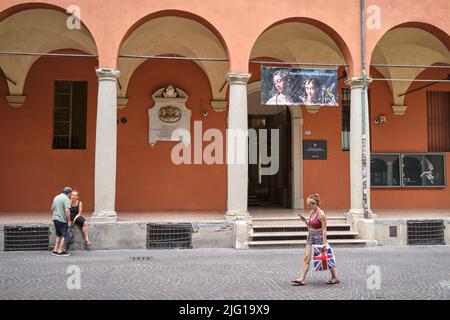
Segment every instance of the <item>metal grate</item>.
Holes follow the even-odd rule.
[[[49,226],[4,226],[4,251],[28,251],[49,250],[50,244],[50,233]]]
[[[148,223],[147,226],[147,238],[146,245],[147,249],[163,249],[186,248],[192,248],[192,235],[193,229],[191,223]]]
[[[444,236],[444,220],[409,220],[407,223],[407,229],[408,237],[407,241],[408,245],[445,245]]]

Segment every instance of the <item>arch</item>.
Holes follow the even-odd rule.
[[[43,53],[47,53],[56,52],[69,49],[97,56],[97,45],[94,38],[89,30],[83,22],[79,30],[71,30],[65,28],[67,19],[66,10],[58,6],[47,4],[30,4],[28,3],[15,6],[3,11],[0,15],[0,51]],[[22,96],[25,82],[29,71],[31,67],[41,56],[23,55],[24,56],[13,55],[4,55],[0,57],[0,65],[7,76],[14,80],[17,84],[8,83],[9,91],[9,95],[14,96]]]
[[[326,24],[315,19],[303,17],[293,17],[278,21],[265,28],[260,34],[254,43],[248,60],[250,60],[257,56],[270,56],[285,61],[290,61],[285,58],[293,59],[293,62],[299,62],[307,56],[309,61],[303,62],[310,62],[340,64],[347,64],[350,68],[349,76],[353,73],[353,59],[349,48],[343,39],[333,28]],[[267,42],[270,38],[272,45],[271,47],[274,52],[261,52],[258,47],[258,42]],[[286,52],[281,54],[275,52],[277,48],[274,44],[276,38]],[[316,50],[314,55],[310,54],[314,47],[321,50]],[[330,54],[333,61],[322,61],[325,59],[330,58]],[[300,50],[300,48],[307,48],[306,54],[302,54],[305,50]],[[324,52],[325,56],[316,53],[318,52]]]
[[[184,57],[209,58],[219,58],[227,61],[213,61],[199,60],[195,61],[207,75],[213,91],[213,99],[217,101],[225,100],[226,91],[219,91],[225,79],[225,75],[229,70],[229,59],[228,48],[223,38],[214,26],[204,19],[189,12],[173,10],[166,10],[151,14],[141,19],[130,27],[123,37],[119,49],[117,66],[122,73],[120,77],[122,88],[119,92],[119,96],[126,97],[129,82],[133,73],[146,59],[140,58],[127,59],[120,56],[126,54],[159,56],[166,55]],[[147,43],[143,49],[142,43]]]
[[[450,64],[450,37],[442,30],[436,27],[426,23],[412,22],[404,22],[392,28],[383,35],[370,53],[370,65],[384,64],[397,65],[423,65]],[[406,68],[384,67],[377,67],[377,70],[386,78],[394,78],[415,79],[426,69],[422,68]],[[404,97],[400,94],[406,92],[411,85],[413,81],[389,81],[389,85],[391,89],[395,106],[404,106]]]
[[[367,57],[370,62],[373,60],[373,54],[375,49],[386,35],[393,30],[400,28],[412,28],[419,29],[432,35],[445,45],[450,52],[450,38],[448,33],[441,29],[431,24],[423,22],[413,21],[409,21],[407,22],[403,22],[396,25],[391,28],[379,36],[379,37],[373,47],[368,53]]]

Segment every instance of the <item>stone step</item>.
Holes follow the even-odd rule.
[[[278,224],[258,225],[251,225],[252,229],[256,230],[259,229],[276,229],[295,228],[301,228],[305,230],[303,231],[307,231],[307,227],[306,225],[302,223],[303,224],[296,223],[298,224]],[[344,231],[351,231],[352,229],[352,224],[341,223],[339,224],[329,224],[327,227],[327,231],[331,228],[343,228],[347,229]]]
[[[282,217],[278,216],[269,216],[267,217],[253,217],[252,220],[255,221],[270,221],[289,220],[299,220],[298,216],[286,216]],[[347,217],[343,216],[327,216],[327,219],[330,220],[336,220],[345,221]]]
[[[292,247],[304,247],[306,244],[306,240],[281,240],[277,241],[251,241],[248,243],[250,247],[255,248],[269,248]],[[329,239],[328,242],[332,247],[363,247],[373,245],[371,241],[359,239]]]
[[[305,236],[309,235],[307,231],[303,232],[255,232],[252,230],[249,234],[249,236],[253,238],[262,237],[286,237],[301,236]],[[327,231],[327,236],[341,236],[356,237],[360,234],[359,233],[350,231]]]
[[[255,225],[294,225],[305,224],[297,217],[292,217],[276,217],[256,218],[252,218],[252,224]],[[346,218],[344,217],[329,217],[328,216],[327,221],[329,225],[342,224],[346,223]]]

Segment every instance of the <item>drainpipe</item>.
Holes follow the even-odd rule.
[[[367,170],[367,161],[369,161],[367,154],[367,144],[368,146],[366,135],[366,99],[367,81],[365,59],[365,0],[360,0],[361,22],[361,47],[362,79],[361,101],[362,113],[362,170],[363,192],[363,199],[364,219],[369,219],[368,202],[368,195],[367,182],[370,177],[370,173]]]

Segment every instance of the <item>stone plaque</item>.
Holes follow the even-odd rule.
[[[191,110],[186,107],[187,95],[181,90],[172,86],[168,86],[167,88],[162,88],[152,95],[155,102],[154,106],[148,110],[149,120],[149,142],[152,146],[158,141],[181,141],[181,137],[179,135],[172,137],[173,131],[180,129],[190,133],[191,114]],[[189,143],[189,141],[184,141],[185,143]]]

